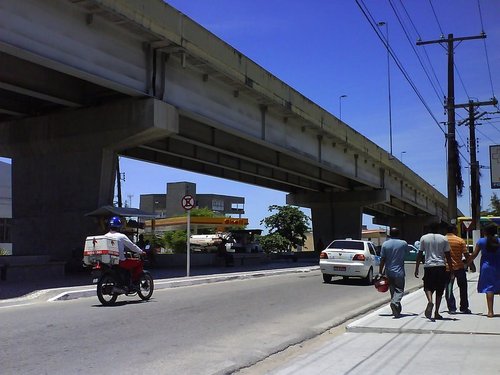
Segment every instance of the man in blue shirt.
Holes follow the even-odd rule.
[[[405,276],[404,259],[408,249],[407,242],[403,240],[399,239],[400,233],[398,228],[392,227],[390,230],[390,239],[384,242],[381,248],[380,259],[379,273],[387,276],[389,283],[389,288],[391,296],[390,306],[394,317],[399,318],[402,310],[401,301],[404,293],[405,281]]]

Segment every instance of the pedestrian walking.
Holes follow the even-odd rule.
[[[500,243],[497,235],[497,227],[495,224],[491,224],[485,228],[485,237],[481,238],[475,245],[475,249],[468,261],[469,265],[481,251],[480,271],[477,288],[478,293],[486,293],[487,309],[487,317],[491,319],[494,315],[493,305],[494,303],[494,294],[500,294]]]
[[[220,236],[217,243],[217,255],[224,258],[225,266],[227,267],[234,266],[234,258],[232,254],[228,253],[226,246],[226,245],[229,241],[225,238],[222,236]]]
[[[400,235],[399,229],[394,227],[390,229],[389,237],[391,237],[381,245],[379,272],[381,274],[385,274],[389,282],[389,289],[391,296],[390,306],[394,317],[399,319],[402,309],[401,301],[404,294],[405,280],[405,273],[404,262],[405,256],[408,251],[408,245],[406,241],[399,239]]]
[[[471,312],[469,308],[467,279],[464,260],[467,261],[469,257],[469,253],[464,240],[456,235],[457,231],[456,225],[449,225],[446,236],[450,246],[450,254],[452,262],[452,268],[451,270],[447,268],[450,276],[445,289],[445,296],[448,308],[448,312],[453,315],[457,311],[456,300],[453,291],[455,279],[459,289],[460,299],[460,311],[466,314],[470,314]]]
[[[434,308],[434,319],[438,320],[442,319],[439,310],[444,290],[449,277],[446,271],[446,263],[450,269],[452,268],[450,252],[450,247],[447,239],[444,235],[440,234],[440,227],[439,223],[433,223],[430,228],[431,232],[422,236],[420,240],[420,248],[416,258],[415,277],[419,278],[419,265],[424,258],[424,279],[423,277],[424,290],[428,302],[425,311],[425,315],[428,319],[432,319],[432,312]],[[433,301],[433,296],[435,292],[435,304]]]

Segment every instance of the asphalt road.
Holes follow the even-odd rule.
[[[0,309],[0,320],[2,324],[2,339],[0,343],[0,361],[3,374],[75,374],[79,373],[164,374],[226,374],[251,365],[291,345],[316,336],[356,315],[362,314],[387,301],[388,294],[377,293],[373,287],[364,285],[361,281],[336,279],[330,284],[324,284],[319,270],[300,274],[290,274],[185,287],[156,290],[151,301],[141,302],[136,298],[121,299],[122,303],[112,307],[101,307],[96,297],[65,301],[36,303]],[[413,278],[413,265],[408,266],[407,289],[420,285],[421,280]]]

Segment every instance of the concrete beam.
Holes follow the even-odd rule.
[[[315,206],[322,205],[326,203],[337,206],[348,206],[353,204],[361,207],[373,204],[388,202],[390,199],[390,195],[388,191],[383,189],[377,189],[379,190],[361,191],[335,192],[327,193],[311,192],[287,194],[286,203],[311,208]]]
[[[14,255],[48,255],[55,260],[70,260],[74,256],[79,257],[86,235],[101,233],[97,223],[84,215],[103,205],[112,204],[114,191],[117,151],[127,147],[136,147],[143,143],[166,137],[177,129],[178,121],[175,108],[154,99],[118,101],[109,105],[59,113],[0,124],[0,153],[12,157],[13,216],[14,222],[12,233]]]
[[[0,155],[11,157],[27,152],[42,154],[50,152],[65,152],[86,151],[89,146],[106,148],[116,151],[161,139],[178,132],[178,114],[174,107],[164,102],[154,99],[126,99],[110,103],[106,105],[55,113],[49,115],[29,118],[0,123]]]

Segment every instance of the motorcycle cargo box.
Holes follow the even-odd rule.
[[[83,262],[87,265],[93,265],[97,263],[103,263],[107,264],[114,265],[119,263],[119,252],[118,245],[117,241],[111,238],[104,236],[88,236],[85,242]]]

